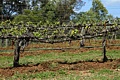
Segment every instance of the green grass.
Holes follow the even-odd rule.
[[[31,80],[35,79],[35,80],[39,79],[38,80],[48,79],[52,78],[50,79],[55,78],[59,76],[62,77],[62,76],[66,76],[68,74],[63,70],[59,70],[55,72],[53,71],[49,71],[36,73],[25,74],[21,74],[17,72],[16,73],[14,76],[7,78],[9,77],[4,78],[7,80],[14,80],[18,79],[27,80],[27,79]]]
[[[66,52],[58,53],[54,53],[42,54],[35,56],[27,56],[23,57],[20,59],[20,63],[24,64],[29,63],[33,63],[34,64],[43,62],[47,61],[56,60],[66,61],[66,62],[70,63],[78,61],[88,61],[93,60],[97,58],[102,57],[102,52],[98,50],[99,51],[90,51],[83,53],[72,53]],[[120,57],[120,50],[111,50],[113,51],[108,51],[107,54],[108,58],[111,59],[119,59]]]
[[[120,59],[120,50],[113,50],[111,51],[107,51],[107,55],[109,58],[116,59]]]
[[[118,71],[107,69],[100,69],[102,70],[95,71],[94,74],[91,74],[93,75],[89,77],[89,80],[119,80],[120,78],[120,73]]]
[[[108,69],[94,70],[95,69],[87,71],[84,73],[81,71],[69,70],[70,71],[66,70],[49,71],[48,71],[33,73],[22,73],[16,72],[13,76],[5,78],[4,76],[3,79],[0,79],[1,80],[5,79],[8,80],[18,80],[16,79],[25,80],[34,80],[32,79],[39,80],[119,80],[120,78],[120,70],[118,71]],[[66,61],[66,62],[70,63],[78,61],[87,61],[95,59],[102,56],[102,51],[96,50],[98,51],[90,51],[82,53],[81,52],[77,53],[64,52],[58,53],[53,53],[53,52],[46,54],[33,55],[32,57],[32,55],[21,57],[19,62],[21,63],[19,64],[35,64],[44,62],[54,60]],[[0,57],[0,68],[11,67],[13,63],[13,57],[1,56]],[[109,59],[120,59],[120,50],[114,50],[110,51],[107,51],[107,55]],[[53,68],[59,65],[57,63],[53,63],[49,65],[51,66],[49,67]],[[118,66],[118,69],[120,69],[120,66]]]
[[[13,57],[7,56],[0,56],[0,68],[11,67],[12,67],[13,63]]]
[[[98,50],[96,51],[90,51],[82,53],[71,53],[67,52],[55,53],[52,52],[47,54],[41,54],[34,56],[36,55],[33,55],[21,57],[19,62],[21,63],[19,64],[30,64],[28,63],[35,64],[40,63],[42,62],[56,60],[65,61],[69,63],[75,62],[78,61],[88,61],[93,60],[97,58],[102,57],[102,52]],[[13,57],[9,56],[0,56],[0,68],[3,67],[11,67],[13,63]],[[119,59],[120,57],[120,50],[113,50],[111,51],[107,51],[107,57],[110,59]],[[7,54],[6,52],[5,54]]]
[[[120,78],[120,73],[114,70],[104,69],[100,69],[102,70],[94,70],[94,72],[88,71],[84,71],[84,73],[81,71],[76,71],[78,72],[74,71],[69,71],[69,74],[67,70],[59,70],[55,72],[51,71],[49,71],[31,74],[23,74],[17,73],[13,76],[8,78],[4,78],[7,80],[18,80],[16,79],[25,80],[34,80],[32,79],[37,80],[119,80]]]

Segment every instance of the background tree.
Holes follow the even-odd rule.
[[[3,0],[1,0],[0,3],[0,18],[2,21],[2,12]]]
[[[24,11],[22,10],[26,8],[26,4],[25,0],[4,0],[3,3],[3,9],[2,13],[5,15],[3,16],[7,18],[5,19],[11,19],[13,14],[20,14]]]
[[[114,19],[113,15],[109,14],[108,16],[107,14],[107,20],[111,23],[112,23]]]
[[[93,11],[93,12],[96,16],[96,18],[98,21],[105,20],[106,16],[107,16],[108,12],[107,10],[101,2],[100,0],[93,0],[92,4],[92,8],[89,10]]]
[[[59,2],[57,4],[57,10],[56,15],[59,15],[57,16],[60,22],[61,25],[63,22],[66,22],[70,20],[70,15],[71,15],[75,12],[73,10],[74,6],[71,6],[75,4],[75,0],[59,0]]]
[[[92,7],[90,8],[91,9],[85,12],[81,12],[75,15],[75,19],[74,17],[73,21],[80,24],[92,23],[95,23],[103,21],[107,19],[109,19],[110,15],[108,15],[108,11],[107,10],[101,2],[100,0],[93,0],[92,3]],[[112,15],[111,14],[111,16],[112,16]]]
[[[18,22],[19,21],[24,21],[24,19],[25,17],[27,21],[37,22],[41,21],[44,25],[44,23],[50,23],[48,24],[53,23],[57,21],[60,22],[61,25],[64,21],[65,22],[70,21],[70,17],[73,13],[74,15],[74,11],[73,9],[78,2],[76,3],[76,0],[40,0],[40,2],[38,1],[39,2],[39,6],[33,6],[30,12],[30,9],[26,10],[23,11],[23,14],[19,15],[16,17],[15,17],[14,21]],[[38,0],[36,0],[35,1],[37,2],[32,2],[35,4],[33,5],[38,4],[37,1]],[[79,2],[80,4],[81,2],[81,1]],[[83,5],[78,5],[81,6]],[[25,13],[27,12],[28,14]],[[23,19],[22,17],[23,15]]]

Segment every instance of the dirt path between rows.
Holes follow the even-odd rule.
[[[118,60],[110,60],[107,62],[102,63],[100,62],[84,61],[75,62],[71,63],[69,63],[58,61],[52,61],[40,63],[32,65],[28,64],[29,65],[22,65],[19,67],[15,68],[11,67],[5,68],[0,68],[0,75],[6,77],[13,76],[16,72],[16,71],[20,73],[28,73],[26,74],[33,73],[47,71],[54,71],[62,69],[69,70],[76,70],[81,71],[95,69],[95,70],[100,69],[106,69],[104,68],[109,69],[115,69],[119,67],[120,63],[120,59],[116,59]],[[57,65],[53,67],[51,67],[51,66],[53,63]]]

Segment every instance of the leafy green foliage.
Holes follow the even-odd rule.
[[[51,40],[52,38],[52,40],[55,39],[59,39],[61,40],[69,38],[73,39],[77,39],[80,38],[81,35],[80,34],[82,30],[79,29],[74,27],[75,26],[73,22],[71,20],[68,24],[64,23],[61,26],[59,21],[54,21],[56,22],[52,23],[47,20],[46,19],[46,23],[42,23],[42,21],[41,21],[38,23],[33,23],[32,21],[24,22],[25,21],[16,22],[12,21],[12,22],[9,20],[8,20],[4,22],[1,22],[0,27],[1,33],[0,31],[0,36],[12,36],[17,37],[18,35],[18,37],[22,36],[25,37],[23,36],[30,37],[36,37],[38,38]],[[96,27],[96,23],[94,23],[94,25],[93,23],[91,27],[89,24],[83,24],[83,26],[86,26],[84,30],[85,34],[94,35],[101,33],[104,27]],[[109,27],[112,29],[117,28],[117,26],[116,28],[117,24],[115,21],[113,27]],[[104,25],[105,23],[106,22],[101,23]],[[78,27],[80,27],[79,25]]]
[[[99,20],[105,20],[106,16],[108,13],[108,11],[107,10],[101,2],[100,0],[93,0],[92,4],[92,8],[91,9],[94,13],[95,15],[96,13],[96,18]]]
[[[69,21],[70,21],[70,17],[74,12],[73,10],[76,4],[77,4],[76,1],[77,0],[40,0],[42,1],[35,0],[34,2],[33,0],[31,4],[33,5],[32,9],[24,9],[22,14],[19,15],[15,17],[14,21],[17,22],[24,21],[22,22],[27,22],[29,21],[37,23],[41,22],[43,24],[49,25],[53,24],[57,21],[58,22],[60,22],[60,24],[63,24],[64,21],[65,23]],[[41,3],[40,8],[38,6],[34,6],[38,4]],[[80,1],[79,3],[81,3]]]
[[[21,14],[24,8],[25,9],[27,5],[27,3],[23,0],[1,0],[0,3],[1,1],[0,5],[2,5],[2,11],[1,11],[3,16],[4,16],[5,21],[7,19],[12,19],[13,18],[13,14],[16,13],[17,14]]]
[[[70,36],[74,36],[75,37],[78,33],[78,29],[75,29],[71,31]]]
[[[91,9],[85,12],[81,12],[77,14],[73,15],[76,17],[72,19],[74,20],[73,21],[77,24],[83,24],[81,25],[87,24],[91,24],[102,23],[103,21],[108,19],[109,21],[112,20],[113,20],[113,16],[112,15],[108,15],[108,11],[107,10],[101,2],[100,0],[93,0],[92,3],[92,7],[90,8]]]
[[[23,23],[15,24],[15,23],[8,20],[8,21],[3,22],[0,24],[1,28],[2,28],[1,33],[0,35],[3,36],[13,35],[14,36],[19,36],[23,35],[26,31],[27,30]],[[20,24],[21,24],[21,25],[20,26]]]

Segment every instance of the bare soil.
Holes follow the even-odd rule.
[[[54,71],[63,69],[68,70],[74,70],[81,71],[95,69],[95,70],[100,69],[116,69],[120,64],[120,59],[116,59],[118,60],[107,60],[109,61],[102,63],[103,62],[92,61],[94,62],[88,61],[82,61],[71,63],[67,63],[59,61],[52,61],[40,63],[32,65],[28,64],[26,65],[22,65],[19,67],[15,68],[11,67],[5,68],[0,68],[0,75],[3,76],[8,77],[13,75],[17,72],[22,73],[27,73],[27,74],[39,72],[48,71]],[[56,62],[57,66],[53,67],[49,66],[52,65],[53,63],[55,64]]]

